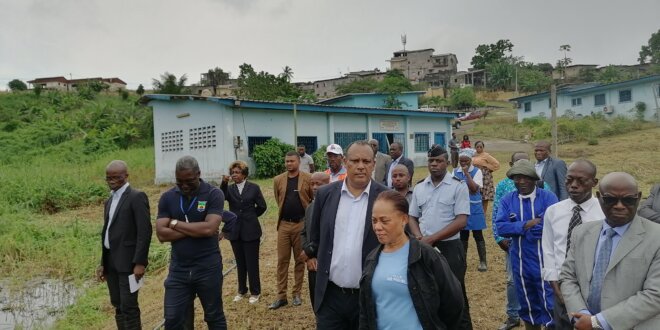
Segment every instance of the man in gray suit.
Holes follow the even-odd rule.
[[[560,275],[561,289],[567,310],[572,317],[576,329],[660,329],[660,239],[660,226],[635,214],[641,195],[635,180],[631,175],[621,172],[614,172],[605,176],[601,181],[597,195],[601,207],[605,217],[605,221],[584,223],[575,229],[571,237],[571,245]]]
[[[660,223],[660,184],[656,184],[650,189],[650,194],[640,207],[638,211],[638,215],[645,218],[657,223]]]
[[[379,143],[377,139],[372,139],[367,141],[374,151],[375,155],[375,165],[374,170],[372,176],[373,179],[380,183],[384,183],[384,179],[387,171],[388,171],[390,163],[392,162],[392,158],[390,156],[379,151]]]
[[[568,198],[568,193],[566,189],[565,181],[567,169],[566,163],[563,160],[556,158],[550,156],[551,152],[551,146],[549,142],[541,141],[535,145],[534,154],[537,161],[535,168],[537,173],[541,179],[549,185],[552,191],[560,201]]]

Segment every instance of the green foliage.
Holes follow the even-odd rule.
[[[601,137],[611,136],[626,133],[643,128],[642,122],[621,116],[609,119],[599,114],[581,117],[569,114],[558,118],[558,138],[561,143],[575,142],[596,140]],[[471,134],[515,140],[542,140],[551,138],[551,124],[550,120],[540,117],[529,118],[523,119],[522,123],[513,121],[495,125],[478,122]]]
[[[294,72],[287,66],[284,73],[277,76],[264,71],[256,72],[250,64],[244,63],[240,68],[240,72],[237,83],[239,88],[235,92],[236,96],[243,99],[289,102],[312,102],[316,99],[315,95],[308,93],[304,93],[301,89],[290,82],[291,76]]]
[[[549,90],[550,86],[552,83],[552,78],[542,71],[538,69],[534,68],[523,67],[518,70],[518,85],[520,90],[524,92],[538,92],[542,91]]]
[[[168,72],[163,73],[165,74],[160,75],[160,79],[152,79],[153,89],[154,87],[154,93],[163,94],[172,94],[176,95],[180,94],[184,94],[188,92],[185,86],[188,77],[184,74],[177,80],[175,75]]]
[[[610,65],[605,68],[600,70],[600,71],[597,75],[596,79],[597,81],[605,84],[618,82],[633,79],[633,75],[627,71],[612,65]]]
[[[276,138],[271,138],[263,144],[256,146],[252,154],[252,159],[254,160],[256,167],[256,176],[259,178],[271,178],[285,171],[284,158],[287,152],[295,150],[294,146],[282,142]]]
[[[382,93],[398,94],[399,93],[409,91],[414,91],[415,87],[411,83],[400,70],[395,69],[387,72],[383,80],[378,85],[377,92]]]
[[[322,145],[320,148],[315,151],[312,155],[313,161],[314,159],[315,168],[317,172],[326,170],[328,166],[327,167],[327,162],[326,153],[327,145]]]
[[[477,106],[478,104],[474,91],[472,87],[465,87],[461,88],[457,88],[452,90],[450,98],[450,104],[453,109],[462,109],[471,108]]]
[[[11,80],[8,84],[8,86],[12,92],[23,91],[27,90],[27,85],[22,81],[18,79],[13,79],[15,80]]]
[[[39,86],[38,84],[34,86],[33,91],[34,93],[37,97],[40,96],[43,89],[40,84]]]
[[[364,79],[360,79],[352,81],[348,83],[337,86],[335,90],[337,95],[340,95],[354,93],[366,93],[375,92],[379,87],[379,82],[372,78],[366,78]]]
[[[660,28],[658,31],[652,34],[647,44],[642,46],[640,51],[638,60],[640,64],[650,63],[655,64],[660,64]]]
[[[421,96],[419,100],[419,105],[422,106],[426,106],[438,108],[443,107],[449,106],[450,102],[446,99],[442,97],[438,96],[433,96],[429,97],[425,96]]]
[[[213,87],[213,95],[216,95],[216,89],[218,85],[223,85],[228,83],[230,78],[230,73],[226,72],[222,69],[218,67],[213,69],[209,69],[206,75],[206,80],[202,81],[202,85],[207,85]]]
[[[587,142],[587,144],[592,146],[596,145],[600,144],[599,143],[598,139],[594,138],[590,138]]]
[[[491,88],[502,90],[510,89],[511,88],[515,73],[515,67],[507,61],[497,61],[486,64],[486,70],[488,74],[488,83]]]
[[[635,117],[638,121],[643,122],[645,121],[645,113],[647,109],[646,103],[640,101],[635,104],[635,108],[631,109],[630,111],[634,113]]]
[[[123,89],[119,89],[119,92],[118,90],[120,97],[121,95],[122,100],[127,100],[129,96],[129,92],[127,90]]]
[[[142,96],[145,92],[145,90],[142,84],[140,84],[136,90],[136,94],[139,94],[137,95]]]
[[[472,57],[471,62],[472,67],[476,69],[485,69],[487,65],[492,63],[499,62],[505,58],[506,54],[511,52],[514,45],[507,39],[503,39],[498,41],[494,44],[481,44],[477,46],[475,52],[477,53]]]

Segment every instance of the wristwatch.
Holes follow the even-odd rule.
[[[176,226],[178,222],[178,220],[174,219],[175,220],[171,220],[169,224],[169,228],[174,229],[175,225]]]
[[[591,321],[592,329],[598,330],[602,330],[604,329],[598,320],[598,318],[594,315],[595,316],[591,316]]]

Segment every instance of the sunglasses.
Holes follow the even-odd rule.
[[[600,198],[604,205],[611,206],[617,205],[620,201],[623,205],[630,207],[636,205],[639,198],[637,197],[630,196],[622,197],[604,196],[600,196]]]

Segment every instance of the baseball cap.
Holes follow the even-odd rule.
[[[331,144],[327,146],[326,150],[326,154],[329,153],[330,153],[343,156],[343,151],[340,145],[336,144]]]

